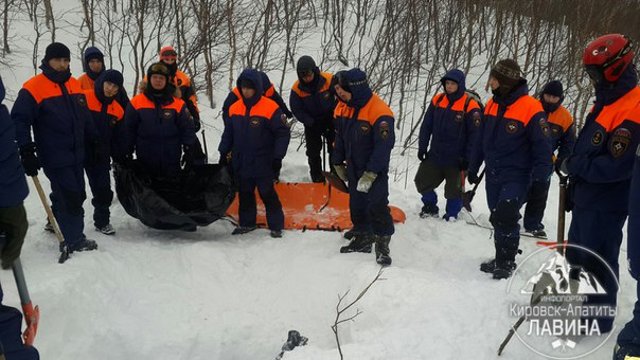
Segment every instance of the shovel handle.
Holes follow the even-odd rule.
[[[23,339],[26,345],[32,346],[36,335],[40,316],[38,306],[33,306],[29,293],[20,259],[18,258],[13,263],[12,268],[18,291],[26,324],[26,328],[23,334]]]

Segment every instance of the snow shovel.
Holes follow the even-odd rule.
[[[473,189],[466,192],[462,194],[463,206],[466,210],[470,212],[472,211],[471,206],[471,202],[473,199],[476,193],[477,189],[483,178],[485,173],[485,172],[484,168],[479,177],[479,182],[474,185]]]
[[[562,175],[558,170],[556,172],[560,179],[559,200],[558,210],[557,233],[557,238],[556,249],[560,255],[564,255],[564,243],[565,221],[565,201],[568,177]],[[540,289],[546,289],[550,284],[546,282],[539,281],[534,288],[530,304],[532,307],[538,304],[544,295],[548,295],[547,292]],[[523,314],[512,327],[506,337],[501,344],[498,351],[498,356],[500,356],[508,343],[522,323],[527,320],[527,316]]]
[[[13,262],[12,268],[18,291],[26,324],[26,328],[23,334],[24,343],[28,346],[32,346],[37,332],[40,315],[39,308],[36,304],[34,308],[30,297],[25,279],[23,269],[19,258]]]
[[[346,183],[336,174],[331,172],[324,171],[323,174],[328,183],[333,187],[338,190],[344,193],[349,193],[348,187]]]
[[[39,196],[47,215],[49,221],[53,227],[60,246],[60,251],[61,253],[57,263],[63,264],[70,257],[69,253],[68,248],[63,235],[61,232],[57,222],[53,213],[47,201],[46,196],[38,179],[37,175],[31,177],[33,181]]]

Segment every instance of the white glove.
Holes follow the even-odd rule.
[[[365,171],[358,181],[357,186],[357,191],[365,193],[368,193],[373,183],[377,177],[377,174],[373,172],[367,171]]]

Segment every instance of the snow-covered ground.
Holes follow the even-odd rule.
[[[286,231],[282,239],[271,239],[265,229],[243,236],[231,237],[232,224],[221,220],[194,233],[152,230],[129,217],[115,200],[112,209],[112,222],[118,234],[110,238],[92,230],[90,201],[85,202],[86,235],[98,241],[100,248],[96,252],[75,254],[65,265],[58,265],[56,237],[43,231],[45,216],[34,188],[25,202],[31,226],[21,256],[33,301],[41,308],[41,321],[36,342],[43,359],[274,359],[291,328],[310,338],[308,345],[285,354],[285,359],[339,359],[332,328],[338,296],[351,290],[345,301],[351,301],[379,272],[373,254],[339,254],[338,248],[346,243],[338,233]],[[418,160],[410,158],[408,187],[403,179],[391,184],[391,203],[403,208],[407,215],[407,223],[398,225],[390,247],[394,263],[356,306],[363,314],[340,326],[340,338],[345,359],[495,359],[498,346],[516,319],[508,315],[508,307],[513,301],[527,302],[506,292],[507,281],[496,281],[478,270],[479,263],[493,256],[492,232],[460,221],[453,223],[417,217],[421,203],[411,182]],[[626,251],[621,252],[621,290],[615,334],[630,317],[635,297],[635,285],[626,271]],[[308,181],[304,147],[298,151],[299,140],[293,140],[283,166],[283,181]],[[27,61],[0,70],[12,100],[23,81],[33,74]],[[220,132],[218,110],[203,107],[211,161],[215,161]],[[503,355],[503,359],[537,359],[541,358],[514,337]],[[554,240],[558,187],[554,177],[544,224]],[[20,307],[10,271],[0,272],[6,304]],[[587,359],[609,359],[615,340],[614,336]],[[482,186],[473,204],[475,214],[488,214]],[[526,255],[539,248],[532,239],[523,238],[520,245]],[[586,348],[595,346],[597,339],[586,339],[577,346]],[[77,60],[71,65],[75,76],[81,73]],[[520,272],[516,280],[525,285],[528,277]],[[222,89],[216,96],[219,105],[226,95]],[[535,271],[537,264],[530,263],[523,270]],[[28,43],[22,50],[28,59]],[[62,35],[73,39],[71,32]],[[45,176],[39,178],[48,186]]]

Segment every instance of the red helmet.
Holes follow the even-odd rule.
[[[165,46],[160,49],[159,58],[160,61],[167,59],[177,59],[177,53],[173,47],[171,46]]]
[[[609,82],[616,82],[625,70],[632,62],[634,55],[632,48],[632,43],[630,39],[624,35],[618,34],[608,34],[597,38],[589,43],[585,49],[583,56],[583,63],[588,74],[596,83],[604,81]]]

